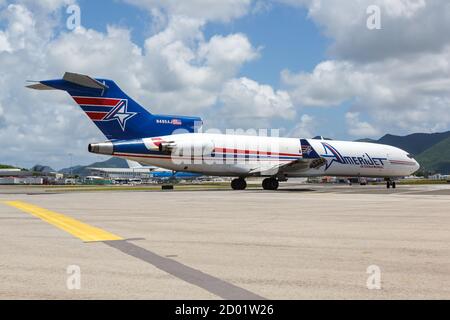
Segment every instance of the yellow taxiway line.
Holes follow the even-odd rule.
[[[59,213],[48,210],[34,205],[19,201],[6,201],[5,204],[30,214],[60,229],[61,229],[85,242],[94,242],[105,241],[124,240],[121,237],[98,228],[94,227],[72,218]]]

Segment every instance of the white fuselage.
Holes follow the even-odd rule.
[[[213,134],[199,133],[188,133],[184,134],[143,139],[145,146],[148,150],[156,150],[161,141],[172,143],[179,146],[184,145],[196,147],[173,154],[124,152],[115,152],[114,156],[125,158],[149,165],[156,166],[176,171],[188,171],[208,175],[245,177],[254,175],[263,176],[269,176],[274,175],[271,169],[284,166],[304,158],[300,139],[294,138],[287,138]],[[358,177],[400,177],[410,175],[419,169],[419,164],[405,151],[391,146],[371,143],[321,140],[307,139],[309,143],[321,158],[326,159],[326,164],[318,168],[298,168],[294,166],[288,170],[283,170],[283,174],[288,177],[331,176]]]

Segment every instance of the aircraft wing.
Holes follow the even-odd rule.
[[[134,169],[143,168],[143,166],[138,162],[130,160],[127,159],[126,161],[129,167],[129,168]]]
[[[318,169],[322,167],[327,164],[327,160],[319,155],[313,148],[309,142],[305,139],[301,139],[302,157],[291,162],[287,163],[280,163],[265,167],[260,167],[250,171],[250,175],[257,175],[270,176],[274,175],[287,173],[291,172],[306,171],[312,169]]]
[[[260,167],[253,170],[249,172],[251,176],[252,175],[273,176],[278,174],[282,174],[291,172],[306,171],[312,169],[318,169],[327,164],[326,159],[322,158],[318,158],[316,159],[299,159],[291,162],[274,165],[270,167]]]

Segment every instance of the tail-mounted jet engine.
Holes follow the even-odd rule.
[[[168,155],[183,157],[195,157],[210,156],[214,151],[214,145],[212,141],[196,141],[186,140],[163,142],[151,145],[147,144],[142,140],[131,140],[129,141],[109,141],[101,143],[95,143],[89,144],[88,150],[92,153],[107,155],[113,155],[118,153],[125,154],[145,154],[151,152],[159,152]]]
[[[212,154],[214,150],[214,144],[210,141],[194,141],[186,140],[188,141],[183,141],[173,142],[175,141],[167,142],[162,142],[159,146],[159,151],[164,154],[176,156],[208,156]]]

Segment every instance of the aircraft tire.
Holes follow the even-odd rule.
[[[247,184],[244,178],[239,178],[237,179],[232,180],[231,185],[232,189],[235,190],[245,190],[247,188]]]
[[[262,186],[264,190],[277,190],[279,187],[279,183],[277,179],[273,178],[267,178],[263,180]]]

